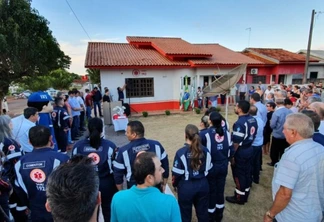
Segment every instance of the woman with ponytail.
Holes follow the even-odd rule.
[[[98,174],[100,180],[100,184],[99,189],[101,193],[101,204],[103,216],[105,222],[110,221],[110,217],[111,213],[110,207],[113,195],[117,192],[117,189],[114,182],[112,162],[114,153],[116,149],[116,145],[112,142],[103,138],[103,121],[99,118],[96,117],[89,120],[88,125],[89,137],[85,139],[79,141],[75,144],[73,148],[72,155],[80,154],[89,157],[93,159],[93,164]]]
[[[209,214],[209,221],[214,221],[219,222],[223,219],[224,203],[224,191],[226,179],[228,168],[228,164],[231,151],[231,143],[232,145],[230,134],[227,129],[226,124],[223,117],[220,113],[216,112],[211,112],[209,115],[210,128],[205,132],[200,134],[201,140],[202,145],[206,147],[209,151],[211,155],[211,161],[213,166],[208,176],[208,180],[210,189],[209,204],[208,210]]]
[[[206,177],[212,166],[211,163],[211,156],[207,149],[200,144],[199,129],[194,125],[188,124],[185,129],[185,141],[184,147],[180,148],[175,154],[172,172],[172,180],[173,186],[178,193],[178,201],[180,208],[182,222],[192,222],[192,205],[194,205],[196,210],[196,214],[199,222],[203,222],[208,221],[208,208],[209,188],[208,181]]]

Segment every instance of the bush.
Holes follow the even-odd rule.
[[[165,113],[167,116],[171,114],[170,110],[166,110]]]
[[[201,112],[201,110],[199,108],[195,107],[194,110],[196,114],[200,114]]]
[[[148,112],[147,111],[143,111],[142,113],[143,117],[148,117]]]

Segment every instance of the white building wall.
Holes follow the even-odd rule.
[[[318,79],[324,79],[324,64],[322,65],[314,65],[310,64],[308,70],[308,77],[307,77],[309,80],[310,76],[310,72],[318,72],[317,80]]]
[[[192,84],[196,85],[195,86],[195,90],[199,86],[203,87],[204,81],[204,76],[209,76],[209,84],[212,80],[211,76],[223,75],[230,71],[232,68],[223,69],[213,68],[199,68],[195,69],[191,68],[186,68],[182,69],[139,69],[140,74],[136,76],[133,75],[133,69],[129,69],[101,70],[101,84],[102,90],[105,86],[109,89],[114,101],[117,101],[118,99],[117,87],[123,87],[126,78],[154,78],[154,97],[130,98],[130,102],[126,96],[126,89],[124,92],[125,98],[125,102],[135,103],[156,102],[174,101],[178,101],[180,97],[181,85],[181,78],[186,76],[191,77]],[[197,77],[195,81],[193,84],[193,77]]]
[[[139,70],[140,74],[136,76],[133,75],[133,69],[123,69],[119,70],[101,70],[101,84],[102,88],[107,87],[109,89],[114,101],[118,99],[117,87],[123,87],[126,78],[154,78],[154,97],[130,98],[130,103],[155,102],[161,102],[173,100],[179,100],[180,92],[180,85],[181,77],[187,76],[192,78],[194,75],[194,69],[151,69]],[[126,97],[126,93],[124,90],[125,97],[125,101],[128,102],[128,98]]]

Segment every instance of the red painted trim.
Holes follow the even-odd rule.
[[[131,108],[131,110],[135,110],[136,112],[151,111],[171,110],[179,110],[180,105],[179,101],[166,101],[162,102],[158,102],[140,103],[132,103],[130,104]]]
[[[190,68],[190,67],[189,63],[188,65],[161,65],[143,66],[85,66],[85,68],[101,69],[105,70],[122,69],[175,69]]]

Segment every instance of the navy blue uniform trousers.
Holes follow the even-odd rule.
[[[258,184],[259,182],[260,171],[261,167],[262,151],[262,145],[260,146],[252,146],[253,148],[253,155],[251,168],[251,184],[252,182],[252,181]]]
[[[104,177],[100,178],[100,182],[99,189],[101,193],[101,198],[102,204],[101,202],[102,211],[104,219],[105,222],[109,222],[110,221],[111,213],[111,203],[113,195],[117,192],[117,190],[114,179],[113,175],[109,175],[108,177]]]
[[[251,179],[251,163],[253,155],[253,150],[252,146],[248,148],[245,148],[239,147],[234,156],[235,163],[232,167],[232,171],[235,184],[236,184],[235,195],[238,201],[243,202],[247,202],[248,197],[250,189]]]
[[[178,200],[181,214],[182,222],[192,222],[192,205],[194,205],[196,212],[197,217],[199,222],[204,222],[208,221],[208,215],[209,193],[209,186],[207,178],[203,178],[195,180],[180,180],[178,187]]]
[[[226,161],[213,162],[213,167],[209,172],[208,176],[206,177],[208,178],[210,194],[209,195],[209,205],[208,212],[212,215],[213,219],[212,221],[216,220],[217,221],[221,221],[222,217],[223,217],[224,205],[224,190],[226,181],[226,177],[228,172],[228,160],[224,160]]]

